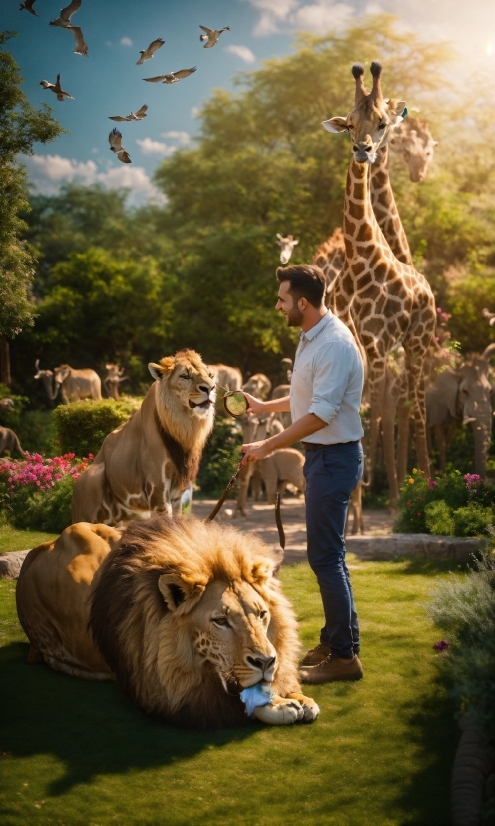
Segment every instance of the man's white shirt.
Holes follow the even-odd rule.
[[[361,403],[364,375],[362,359],[352,334],[342,321],[329,310],[319,322],[306,333],[301,331],[299,344],[296,353],[290,387],[290,401],[292,422],[311,412],[327,423],[325,427],[305,438],[305,442],[324,444],[344,443],[358,440],[364,435],[359,412]]]

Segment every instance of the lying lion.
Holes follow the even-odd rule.
[[[29,663],[43,660],[56,670],[87,679],[115,679],[126,693],[147,712],[177,725],[199,728],[213,728],[239,725],[247,720],[246,708],[260,721],[270,724],[291,724],[298,720],[313,721],[319,712],[316,702],[300,693],[297,671],[299,644],[294,613],[274,575],[279,560],[258,537],[189,517],[155,516],[148,520],[134,522],[124,531],[100,524],[78,523],[66,529],[59,538],[33,549],[25,559],[17,585],[17,608],[20,621],[30,641]]]

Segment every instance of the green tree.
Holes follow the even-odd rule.
[[[182,253],[178,265],[179,291],[176,313],[176,344],[184,325],[184,312],[194,308],[188,326],[190,341],[212,361],[230,359],[246,370],[265,368],[273,374],[281,353],[293,355],[293,341],[273,311],[277,286],[273,274],[278,262],[277,232],[294,234],[300,241],[292,260],[309,261],[318,247],[342,222],[344,187],[351,149],[345,136],[331,138],[321,127],[322,119],[349,112],[355,91],[349,67],[358,58],[367,63],[378,55],[384,64],[384,92],[425,106],[445,84],[440,70],[449,55],[442,45],[424,43],[419,37],[401,32],[392,17],[379,14],[342,33],[319,38],[308,35],[300,36],[295,53],[284,59],[266,61],[261,70],[240,76],[238,92],[215,91],[203,108],[201,132],[195,148],[178,152],[159,167],[154,180],[169,199],[156,225],[173,240]]]
[[[32,155],[34,142],[46,143],[57,137],[63,129],[51,115],[51,109],[44,104],[40,110],[33,109],[20,88],[22,78],[11,53],[0,49],[0,347],[1,379],[4,384],[10,385],[10,365],[8,340],[19,334],[25,325],[32,323],[32,306],[28,299],[27,290],[34,274],[34,256],[21,235],[26,228],[18,213],[27,209],[25,168],[18,158],[19,153]],[[15,34],[11,32],[0,32],[0,47]]]

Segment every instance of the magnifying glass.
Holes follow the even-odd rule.
[[[247,412],[249,405],[248,401],[242,391],[230,391],[224,395],[222,400],[225,409],[228,414],[235,418],[237,418],[243,415]]]

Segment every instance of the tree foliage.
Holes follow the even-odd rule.
[[[33,277],[35,261],[32,252],[21,235],[25,229],[25,224],[19,216],[20,211],[27,209],[25,169],[18,158],[19,154],[32,154],[34,142],[46,143],[54,139],[63,130],[51,114],[51,109],[44,104],[40,110],[34,109],[28,102],[20,87],[22,80],[18,67],[10,53],[0,49],[0,335],[11,338],[17,335],[26,323],[31,323],[32,307],[27,298],[27,289]],[[0,46],[4,45],[14,33],[0,32]]]
[[[280,258],[275,233],[294,234],[299,240],[292,261],[310,261],[319,246],[342,222],[345,180],[352,148],[346,135],[331,136],[321,128],[321,120],[350,111],[355,93],[350,64],[379,58],[383,64],[383,94],[404,100],[426,120],[439,144],[425,183],[413,184],[401,159],[392,158],[392,184],[416,263],[429,277],[441,306],[462,309],[464,282],[477,285],[468,325],[451,320],[452,331],[466,349],[472,349],[472,327],[480,306],[490,306],[495,259],[494,201],[495,155],[490,131],[494,108],[491,85],[477,78],[463,91],[446,79],[450,52],[444,44],[425,42],[420,36],[404,32],[390,15],[373,15],[341,33],[320,37],[301,35],[291,56],[265,62],[259,70],[239,75],[235,91],[215,90],[200,112],[201,128],[197,141],[160,163],[154,181],[167,197],[166,206],[127,210],[124,192],[68,186],[56,198],[34,197],[28,237],[41,258],[34,289],[40,318],[18,352],[20,363],[42,356],[51,364],[68,354],[78,366],[98,366],[109,360],[149,359],[188,345],[197,349],[207,361],[238,365],[245,373],[263,370],[277,381],[281,355],[293,356],[295,338],[274,310],[277,285],[273,275]],[[485,346],[495,329],[485,326],[481,336]]]

